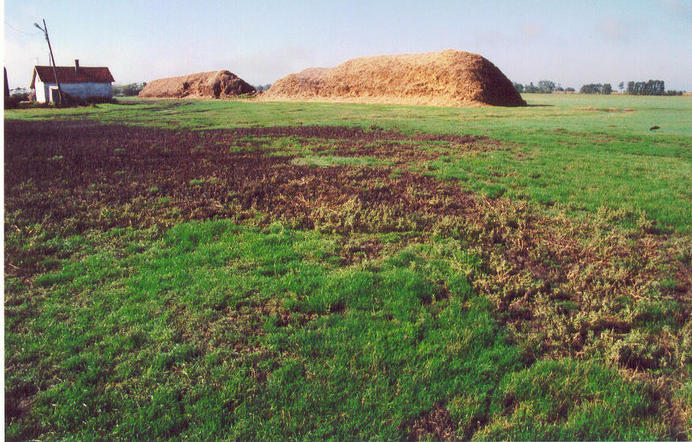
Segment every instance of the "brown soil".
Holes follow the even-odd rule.
[[[337,153],[356,155],[374,155],[382,158],[399,155],[399,150],[391,147],[391,139],[399,140],[401,150],[409,152],[411,158],[427,158],[426,152],[413,153],[416,138],[437,138],[421,135],[410,138],[402,133],[338,127],[297,127],[249,128],[200,132],[89,124],[10,122],[8,126],[6,156],[6,208],[21,208],[23,219],[33,222],[44,220],[60,224],[70,219],[77,232],[92,227],[102,228],[124,226],[146,227],[176,213],[176,221],[233,215],[246,210],[259,211],[304,227],[312,228],[327,215],[315,209],[337,208],[355,198],[366,208],[387,208],[392,219],[418,213],[420,229],[431,224],[442,214],[462,214],[461,209],[475,201],[452,184],[405,172],[396,179],[390,178],[391,170],[387,168],[364,168],[337,166],[320,168],[291,164],[292,156],[265,156],[259,141],[244,141],[269,137],[299,137],[307,145],[313,145],[317,139],[336,141]],[[484,141],[482,137],[441,137],[448,140],[451,146],[473,146]],[[349,226],[350,230],[368,232],[369,228],[365,224]],[[232,153],[229,146],[245,145],[247,151]],[[439,205],[439,198],[451,198],[453,204]],[[169,204],[158,203],[163,196],[170,198]],[[96,208],[109,208],[109,217]],[[26,183],[31,183],[31,191],[26,193]],[[378,139],[382,144],[367,147]]]
[[[139,93],[139,97],[162,98],[182,98],[186,97],[209,98],[227,98],[245,94],[256,93],[255,89],[250,85],[232,73],[226,70],[191,74],[184,76],[174,77],[155,80],[147,84],[143,90]]]
[[[447,409],[438,404],[428,411],[424,413],[412,423],[409,435],[409,440],[428,440],[432,438],[434,440],[456,440],[461,439],[455,434],[459,424],[452,421],[450,413]]]
[[[505,75],[489,61],[480,55],[453,50],[430,53],[376,56],[353,59],[332,68],[311,68],[276,81],[261,98],[265,100],[295,100],[336,101],[451,106],[464,106],[481,104],[503,106],[522,106],[526,104]]]
[[[288,137],[301,138],[305,144],[313,144],[312,149],[315,153],[345,157],[360,157],[365,156],[389,160],[391,164],[398,165],[423,160],[432,160],[437,158],[444,152],[457,153],[462,152],[499,150],[505,148],[499,141],[480,136],[418,133],[410,135],[392,130],[385,130],[373,126],[367,131],[357,127],[323,126],[299,126],[297,127],[276,127],[242,128],[225,131],[229,136],[224,135],[223,142],[241,144],[250,147],[259,147],[266,138]],[[420,142],[441,142],[439,150],[423,150]],[[255,137],[260,141],[238,142],[238,139],[251,139]]]
[[[478,140],[489,141],[487,137],[482,137],[466,135],[435,134],[419,133],[410,135],[392,130],[386,130],[373,126],[367,131],[358,127],[334,126],[280,126],[276,127],[260,127],[231,129],[224,132],[241,137],[247,136],[264,137],[283,137],[318,138],[333,140],[351,140],[361,142],[367,142],[383,140],[442,141],[463,144]]]

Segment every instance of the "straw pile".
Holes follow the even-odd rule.
[[[174,77],[154,80],[146,85],[139,94],[140,97],[167,98],[182,98],[186,97],[209,98],[227,98],[256,92],[253,87],[232,73],[226,70],[192,74],[184,76]]]
[[[430,53],[376,56],[353,59],[332,68],[310,68],[296,74],[289,75],[275,82],[269,90],[261,96],[264,100],[330,101],[451,106],[487,105],[508,106],[521,106],[526,104],[505,75],[489,61],[480,55],[453,50]]]

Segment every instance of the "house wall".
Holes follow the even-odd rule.
[[[46,84],[42,82],[37,78],[36,77],[35,83],[35,87],[36,101],[40,103],[45,103],[46,101],[47,93],[47,89]]]
[[[61,88],[63,92],[71,95],[77,97],[84,99],[94,97],[112,98],[112,87],[111,83],[61,83]],[[42,83],[37,80],[35,85],[36,89],[37,102],[46,102],[46,97],[50,97],[49,90],[52,87],[57,87],[57,85],[53,83]]]

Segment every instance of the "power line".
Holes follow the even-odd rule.
[[[35,31],[33,32],[27,32],[17,28],[10,24],[6,21],[3,23],[11,29],[15,31],[26,35],[35,36],[42,35]]]

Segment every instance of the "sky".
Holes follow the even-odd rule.
[[[254,1],[214,0],[181,1],[119,0],[5,0],[3,58],[11,88],[29,86],[34,64],[48,64],[48,48],[42,32],[33,25],[45,18],[57,65],[73,65],[78,58],[81,66],[108,66],[117,83],[128,83],[226,68],[253,85],[269,84],[288,74],[310,67],[331,67],[351,58],[372,55],[429,52],[452,48],[482,54],[502,70],[511,80],[525,84],[545,79],[576,89],[586,83],[611,83],[616,91],[620,81],[665,80],[666,88],[692,91],[692,0],[513,0],[438,1],[434,0],[332,0]]]

